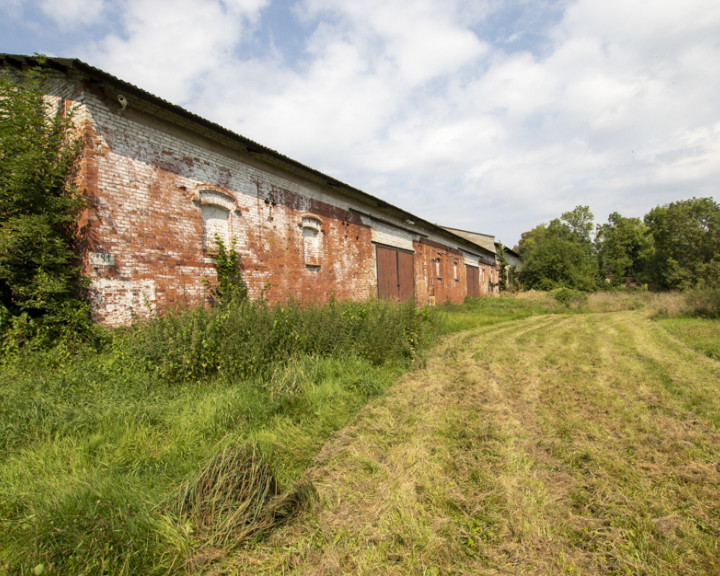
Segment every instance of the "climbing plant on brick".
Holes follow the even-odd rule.
[[[236,250],[234,240],[228,248],[216,234],[215,238],[216,250],[214,256],[214,265],[218,279],[214,284],[205,278],[205,284],[208,291],[208,295],[213,305],[220,306],[230,303],[248,299],[248,291],[240,267],[240,257]]]
[[[75,249],[78,238],[78,217],[86,204],[85,197],[72,183],[80,146],[72,137],[72,115],[51,108],[44,96],[48,77],[40,70],[30,69],[20,73],[0,74],[0,334],[6,337],[11,331],[27,339],[41,335],[54,340],[60,332],[72,331],[88,322],[87,306],[80,298],[85,283]]]

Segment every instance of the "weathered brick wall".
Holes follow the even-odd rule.
[[[449,301],[461,304],[467,294],[467,282],[464,256],[460,250],[448,246],[435,240],[424,238],[418,241],[414,242],[416,278],[416,294],[419,301],[439,304]]]
[[[157,114],[143,111],[140,101],[122,111],[115,96],[104,93],[102,88],[72,81],[56,88],[56,97],[63,105],[76,107],[75,120],[84,140],[78,182],[93,199],[81,222],[86,228],[86,273],[92,281],[91,292],[96,320],[114,326],[182,302],[196,305],[205,301],[205,279],[215,277],[210,252],[203,247],[202,190],[228,203],[227,227],[241,258],[241,264],[251,297],[265,296],[272,304],[292,298],[323,303],[330,298],[362,300],[377,295],[375,242],[414,251],[415,291],[418,303],[462,301],[466,293],[465,262],[469,256],[426,229],[420,235],[405,223],[383,224],[384,215],[312,181],[300,172],[291,172],[255,155],[222,135],[203,133],[175,119],[160,119]],[[310,222],[317,233],[317,250],[308,258],[302,223]],[[440,275],[434,260],[440,259]]]
[[[342,202],[298,177],[290,177],[235,151],[130,108],[121,114],[103,101],[102,96],[86,90],[75,98],[82,105],[75,118],[82,128],[84,141],[79,183],[92,196],[92,205],[82,220],[88,226],[87,253],[111,255],[112,265],[86,265],[97,320],[112,325],[130,322],[134,317],[184,301],[194,304],[203,302],[205,293],[203,278],[214,278],[211,255],[202,248],[202,221],[197,192],[206,188],[221,191],[234,199],[237,208],[229,216],[230,234],[235,241],[251,297],[259,297],[261,293],[272,303],[292,297],[324,303],[333,294],[339,299],[363,299],[373,295],[375,284],[374,254],[370,228]],[[320,222],[318,266],[308,266],[303,255],[303,215]]]

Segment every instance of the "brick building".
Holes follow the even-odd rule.
[[[215,276],[212,257],[215,235],[236,246],[251,298],[262,295],[272,303],[292,298],[323,303],[330,298],[362,300],[371,297],[402,299],[414,297],[420,304],[463,300],[466,295],[481,296],[490,293],[498,277],[494,250],[426,221],[167,102],[79,60],[48,58],[42,63],[51,73],[48,101],[61,113],[71,109],[82,144],[78,183],[93,201],[82,218],[88,232],[83,251],[85,271],[91,282],[91,297],[96,320],[109,325],[118,325],[181,301],[200,304],[206,298],[203,279]],[[38,64],[35,58],[0,54],[0,66],[17,69]]]

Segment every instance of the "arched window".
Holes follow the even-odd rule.
[[[317,219],[313,217],[303,217],[302,221],[303,243],[303,252],[304,262],[306,266],[317,267],[321,265],[321,246],[320,244],[321,222]]]

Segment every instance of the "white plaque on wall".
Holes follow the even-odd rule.
[[[110,253],[103,253],[89,252],[89,264],[92,266],[114,266],[114,256]]]

